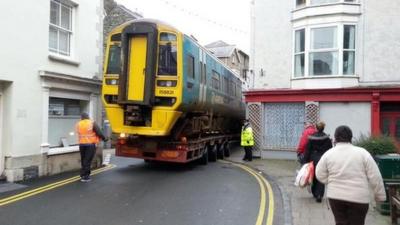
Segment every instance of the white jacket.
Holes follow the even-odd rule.
[[[328,185],[327,188],[327,197],[334,199],[358,203],[369,203],[370,199],[370,185],[371,187],[376,201],[386,201],[386,195],[381,174],[374,160],[368,151],[362,148],[354,146],[350,143],[337,143],[336,146],[327,151],[322,157],[316,167],[316,176],[319,181]]]

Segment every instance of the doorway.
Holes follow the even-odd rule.
[[[381,115],[381,133],[384,135],[392,137],[395,140],[398,147],[400,146],[400,112],[382,112]]]
[[[382,102],[380,106],[381,110],[380,121],[380,126],[381,134],[384,135],[392,137],[394,139],[396,146],[399,151],[400,147],[400,102]]]

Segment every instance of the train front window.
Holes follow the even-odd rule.
[[[111,47],[110,45],[109,53],[107,69],[107,74],[117,74],[119,75],[121,71],[121,47],[117,45],[112,45]]]
[[[177,47],[176,42],[177,38],[175,34],[162,32],[164,33],[160,33],[159,45],[158,66],[158,75],[171,75],[176,76],[177,74]]]

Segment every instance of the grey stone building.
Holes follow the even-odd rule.
[[[107,43],[107,35],[111,30],[119,25],[123,24],[125,22],[143,17],[142,15],[136,12],[134,12],[121,5],[117,3],[113,0],[104,0],[104,10],[105,16],[103,21],[103,25],[104,47],[104,49]]]
[[[247,80],[247,74],[249,70],[249,57],[246,53],[239,49],[234,45],[230,45],[226,43],[223,41],[219,40],[219,41],[214,42],[204,46],[218,58],[222,61],[229,67],[238,74],[245,80]]]

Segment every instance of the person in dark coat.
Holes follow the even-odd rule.
[[[332,148],[332,142],[328,135],[323,132],[325,127],[325,123],[321,121],[316,124],[317,132],[309,136],[304,156],[304,162],[307,163],[312,161],[315,168],[323,154],[328,150]],[[321,202],[324,195],[325,187],[324,183],[319,182],[314,173],[313,183],[311,189],[313,195],[317,202]]]

